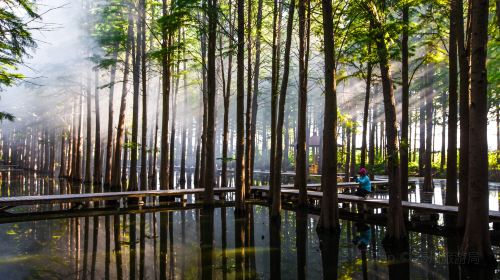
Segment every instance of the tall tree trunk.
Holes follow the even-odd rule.
[[[357,125],[357,120],[355,115],[353,121],[352,119],[353,125],[351,136],[352,137],[351,144],[351,152],[350,157],[351,155],[350,164],[350,172],[349,172],[351,176],[355,176],[353,175],[356,174],[356,169],[355,171],[356,165],[356,145]]]
[[[86,117],[86,122],[87,126],[86,133],[86,144],[85,167],[85,172],[84,183],[89,184],[92,182],[91,167],[92,144],[91,117],[92,114],[91,109],[91,105],[92,101],[91,96],[91,80],[90,73],[87,73],[86,97],[87,110]]]
[[[152,168],[151,176],[150,189],[156,190],[157,188],[157,160],[158,148],[157,150],[158,144],[158,131],[159,125],[158,127],[159,109],[161,92],[158,92],[155,119],[154,139],[154,143],[152,149],[152,158],[153,156],[151,170]]]
[[[207,61],[208,65],[207,70],[207,95],[208,115],[207,121],[208,121],[206,137],[206,145],[207,143],[206,154],[205,183],[204,204],[211,206],[213,205],[213,194],[215,170],[215,128],[216,124],[215,115],[215,101],[217,92],[216,85],[217,80],[216,75],[216,59],[215,57],[217,33],[216,35],[218,18],[217,9],[217,0],[208,0],[208,40]]]
[[[432,175],[432,161],[433,147],[432,143],[433,127],[433,86],[434,65],[429,64],[425,75],[426,77],[426,83],[425,83],[427,87],[425,97],[426,124],[426,145],[424,165],[424,179],[423,190],[427,192],[432,192],[433,188]]]
[[[471,260],[471,258],[478,258],[481,264],[488,264],[496,266],[496,261],[492,251],[489,230],[489,205],[488,200],[489,196],[488,183],[488,154],[487,131],[487,117],[488,113],[487,102],[487,72],[486,67],[488,30],[488,0],[472,0],[471,29],[471,97],[469,109],[469,170],[468,201],[467,217],[465,227],[465,232],[461,249],[463,255],[465,255],[467,260]]]
[[[391,75],[389,60],[389,55],[385,39],[385,32],[382,25],[377,16],[377,11],[373,11],[374,29],[378,31],[375,37],[377,47],[377,51],[380,64],[380,71],[382,79],[383,97],[385,115],[387,143],[387,165],[389,184],[389,201],[387,230],[385,238],[385,244],[390,245],[401,244],[407,242],[407,233],[405,227],[403,216],[403,211],[401,201],[401,192],[399,175],[398,143],[397,132],[396,108],[393,87],[393,83]]]
[[[254,86],[253,84],[254,93],[252,97],[252,114],[251,135],[251,151],[250,168],[249,166],[250,174],[247,175],[250,177],[249,181],[253,182],[254,165],[255,161],[256,147],[256,133],[257,115],[258,105],[257,100],[259,92],[259,80],[260,66],[261,44],[261,39],[262,17],[262,12],[263,0],[258,0],[258,4],[256,26],[255,56],[254,79],[253,78]]]
[[[277,176],[277,172],[275,171],[276,149],[276,124],[277,118],[278,88],[278,67],[279,67],[277,62],[279,54],[278,49],[278,34],[279,30],[278,21],[278,8],[279,10],[278,0],[273,0],[273,9],[272,42],[271,75],[271,138],[269,168],[270,174],[269,172],[270,177],[269,182],[270,190],[274,190],[276,188],[275,183],[275,176]],[[270,200],[274,199],[274,195],[269,197]]]
[[[349,182],[352,174],[350,174],[350,162],[351,158],[350,154],[351,152],[351,139],[352,129],[349,124],[346,124],[345,134],[346,134],[345,158],[344,173],[345,171],[344,180],[345,182]]]
[[[252,88],[252,22],[252,1],[248,1],[247,4],[247,31],[246,29],[247,35],[247,88],[246,111],[245,134],[246,134],[245,149],[245,165],[246,169],[245,174],[247,174],[245,177],[245,192],[250,194],[250,187],[253,182],[249,180],[252,178],[248,175],[251,173],[250,168],[251,168],[250,161],[251,161],[252,145],[251,124],[254,120],[251,118],[252,114],[251,110],[252,96],[253,95]]]
[[[227,187],[227,169],[229,160],[228,155],[229,121],[229,109],[231,92],[232,72],[232,67],[233,53],[231,50],[228,55],[227,81],[222,85],[223,93],[223,105],[224,109],[223,116],[223,139],[222,150],[221,183],[221,187]],[[234,18],[232,11],[232,1],[230,1],[229,10],[228,20],[229,24],[229,37],[233,39],[234,31]],[[222,41],[222,36],[220,36],[220,50],[221,54],[220,57],[221,61],[222,77],[224,82],[224,67],[222,52],[223,48]],[[230,38],[230,47],[232,50],[232,41]]]
[[[113,148],[112,150],[113,142],[113,115],[114,113],[113,108],[114,92],[114,88],[116,73],[116,66],[118,54],[118,46],[114,45],[113,61],[113,65],[111,66],[110,75],[109,97],[108,114],[108,126],[106,148],[106,168],[104,178],[104,186],[109,187],[111,183],[112,166]]]
[[[339,222],[337,194],[337,114],[336,83],[334,37],[332,6],[331,0],[322,0],[324,41],[325,65],[325,101],[323,126],[322,167],[321,187],[323,194],[321,202],[321,210],[318,224],[318,228],[330,231],[337,232],[340,230]]]
[[[244,203],[246,194],[245,191],[244,146],[244,70],[244,24],[244,8],[245,0],[237,0],[238,27],[237,28],[237,104],[236,115],[237,125],[236,148],[236,169],[235,176],[236,198],[236,212],[244,212],[245,210]]]
[[[121,187],[121,156],[123,144],[124,129],[125,123],[125,117],[126,103],[128,87],[127,87],[129,71],[129,64],[131,44],[133,44],[133,16],[130,10],[129,13],[127,43],[126,42],[125,59],[123,77],[122,92],[118,122],[116,137],[116,142],[114,152],[114,158],[112,168],[111,191],[120,191]]]
[[[181,155],[180,172],[179,181],[181,188],[185,188],[186,178],[186,147],[187,141],[186,136],[187,128],[187,119],[183,119],[182,124],[181,147]],[[188,113],[188,93],[187,89],[188,87],[187,80],[187,76],[186,71],[187,73],[186,58],[186,51],[183,47],[183,71],[184,72],[183,77],[183,110],[185,115],[189,114]],[[185,40],[185,32],[183,29],[182,34],[184,42]]]
[[[131,159],[128,190],[130,191],[134,191],[138,190],[137,170],[138,166],[138,148],[139,144],[138,140],[139,118],[139,106],[140,84],[141,53],[142,37],[141,26],[140,19],[136,19],[136,37],[135,42],[132,43],[132,61],[133,87],[133,93],[132,116],[132,127],[131,144],[130,151]]]
[[[457,128],[458,122],[457,118],[458,104],[458,92],[457,88],[458,84],[458,69],[457,61],[458,57],[457,34],[457,16],[463,16],[457,14],[457,5],[456,1],[451,1],[450,6],[450,22],[449,45],[448,54],[449,52],[449,85],[448,89],[449,93],[448,107],[449,105],[448,128],[448,145],[446,175],[446,205],[457,205]]]
[[[148,149],[147,144],[147,98],[148,94],[147,89],[147,75],[146,52],[146,0],[139,0],[139,7],[140,17],[139,15],[141,30],[141,47],[140,56],[142,90],[142,118],[141,141],[141,156],[140,187],[143,190],[148,190],[147,165],[147,153]]]
[[[174,163],[175,157],[175,149],[176,127],[177,105],[177,100],[179,85],[180,61],[179,59],[174,67],[174,71],[177,71],[174,75],[175,79],[174,84],[174,90],[172,96],[172,118],[170,134],[170,138],[169,149],[170,149],[169,156],[170,154],[169,163],[169,189],[175,189],[175,185],[176,185],[175,181],[174,170],[175,170],[174,166],[175,162]]]
[[[440,172],[442,175],[444,171],[444,167],[446,159],[446,125],[447,117],[446,102],[447,102],[445,93],[442,93],[441,97],[442,109],[442,128],[441,143],[440,164]]]
[[[307,206],[307,156],[306,137],[307,121],[307,83],[306,54],[307,42],[306,38],[308,35],[306,32],[306,0],[299,0],[298,4],[299,26],[299,78],[298,101],[298,115],[297,146],[296,165],[295,188],[299,188],[299,197],[298,206]]]
[[[95,73],[95,118],[96,118],[95,125],[95,137],[94,160],[94,169],[93,180],[94,184],[100,185],[102,181],[101,182],[102,176],[102,164],[101,151],[100,120],[99,97],[99,82],[98,84],[99,76],[99,72],[96,68]]]
[[[400,143],[401,177],[401,194],[402,200],[407,201],[408,199],[408,165],[409,143],[408,127],[410,126],[409,121],[409,74],[408,76],[409,68],[409,52],[408,48],[409,32],[409,4],[405,4],[403,7],[403,29],[401,46],[402,54],[402,102],[401,137]]]
[[[370,176],[370,179],[373,180],[374,178],[374,171],[373,173],[375,162],[375,137],[376,139],[375,132],[376,127],[375,114],[376,109],[372,109],[371,112],[372,117],[371,118],[370,132],[369,139],[368,163],[369,169],[373,172],[369,172]]]
[[[418,169],[419,175],[420,177],[424,176],[425,154],[426,150],[425,125],[425,115],[426,111],[425,108],[426,92],[424,89],[420,89],[419,112],[419,154]]]
[[[162,109],[162,117],[161,140],[160,172],[160,189],[164,190],[169,189],[169,155],[168,132],[169,110],[170,84],[170,57],[169,53],[165,51],[162,57],[162,92],[163,96],[162,101],[163,108]],[[166,50],[170,45],[171,35],[167,31],[167,29],[164,25],[162,32],[162,49]],[[163,16],[168,16],[166,0],[162,0],[162,8]]]
[[[276,140],[276,157],[274,161],[275,174],[274,178],[274,187],[272,190],[272,202],[271,217],[275,219],[279,219],[281,207],[281,169],[283,150],[283,129],[284,117],[289,75],[291,40],[292,40],[293,24],[293,20],[295,8],[295,0],[290,0],[289,6],[287,26],[284,57],[283,74],[280,91],[277,123],[276,132],[277,139]]]
[[[459,168],[459,193],[460,199],[458,207],[458,212],[457,227],[462,230],[465,228],[467,210],[468,206],[468,190],[469,172],[468,168],[469,160],[469,94],[470,65],[470,36],[465,37],[463,16],[457,16],[457,38],[459,65],[460,66],[459,77],[459,111],[460,127]],[[457,15],[463,15],[463,1],[459,0],[455,0],[457,5]],[[471,10],[469,6],[468,13],[467,28],[469,25]],[[468,27],[466,34],[470,34]]]
[[[67,137],[66,129],[63,128],[62,132],[61,133],[61,146],[60,161],[60,165],[59,178],[65,178],[67,177],[66,156],[65,157],[66,151],[66,135]]]
[[[367,145],[367,139],[368,123],[369,115],[370,93],[371,88],[372,70],[373,66],[371,61],[368,61],[367,64],[366,85],[365,92],[365,98],[363,114],[363,124],[361,154],[360,163],[360,167],[365,167],[366,163]],[[371,41],[368,44],[368,57],[371,53]]]
[[[76,139],[75,144],[76,142],[75,151],[75,156],[74,160],[75,164],[74,172],[72,177],[74,181],[81,181],[81,173],[82,155],[82,151],[81,147],[82,145],[81,140],[82,122],[83,100],[83,94],[80,94],[79,103],[78,123],[78,127],[76,131]]]

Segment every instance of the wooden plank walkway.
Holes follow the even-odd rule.
[[[68,194],[57,195],[25,196],[0,197],[0,209],[5,208],[9,208],[22,205],[49,204],[62,203],[86,202],[91,201],[117,200],[129,198],[156,197],[181,197],[192,194],[204,194],[204,188],[195,188],[193,189],[156,190],[144,191],[107,192],[103,193]],[[234,192],[235,188],[214,188],[214,194],[219,194],[229,192]]]
[[[458,214],[458,207],[454,206],[440,205],[428,203],[420,203],[403,201],[402,204],[403,208],[425,212],[452,214]],[[338,194],[338,201],[340,202],[362,204],[374,207],[381,208],[389,207],[389,200],[372,198],[363,198],[353,195]],[[282,188],[281,194],[287,196],[298,196],[299,192],[299,189]],[[309,199],[322,199],[322,191],[314,191],[308,190],[307,193]],[[495,221],[500,221],[500,211],[489,211],[490,220]],[[269,188],[265,185],[260,187],[252,187],[250,191],[257,192],[269,192]]]

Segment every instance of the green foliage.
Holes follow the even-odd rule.
[[[0,123],[4,121],[5,120],[11,121],[11,122],[15,120],[14,114],[13,116],[12,114],[5,112],[0,112]]]
[[[30,29],[26,23],[40,17],[34,10],[34,2],[29,0],[4,0],[2,5],[0,5],[0,91],[3,86],[12,86],[18,80],[23,78],[23,75],[16,72],[19,65],[23,63],[23,57],[27,56],[29,49],[36,47],[36,43],[33,38]]]

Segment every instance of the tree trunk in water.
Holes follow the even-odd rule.
[[[345,182],[349,182],[350,180],[350,163],[351,155],[350,157],[351,147],[351,136],[352,130],[350,127],[346,127],[345,131],[346,133],[345,160],[344,173],[345,171],[344,180]]]
[[[66,131],[63,127],[63,129],[61,133],[61,146],[60,163],[60,167],[59,178],[63,178],[67,177],[66,159],[65,155],[66,149]]]
[[[121,188],[116,191],[122,191],[127,189],[127,170],[128,152],[130,144],[128,136],[129,132],[128,132],[127,128],[125,128],[124,135],[124,142],[126,146],[124,147],[123,152],[123,156],[121,176]]]
[[[182,123],[181,148],[181,155],[180,172],[179,181],[181,188],[185,188],[186,178],[186,146],[187,142],[186,135],[187,120],[183,119]],[[186,61],[186,51],[183,47],[183,69],[184,73],[183,78],[183,93],[184,97],[183,101],[183,110],[185,115],[189,113],[187,112],[188,106],[188,100],[187,96],[188,94],[187,88],[188,86],[187,81],[187,77],[186,70],[187,72]],[[182,33],[183,41],[185,41],[185,32],[184,29]]]
[[[426,97],[425,90],[420,88],[419,114],[419,138],[420,136],[419,143],[419,155],[418,170],[419,174],[417,174],[421,177],[424,176],[425,154],[426,150],[425,125],[425,112],[426,114],[425,105]]]
[[[385,33],[383,30],[382,23],[375,17],[375,29],[378,31],[375,38],[380,65],[382,81],[387,141],[387,156],[389,187],[389,202],[387,228],[385,239],[387,245],[403,244],[407,242],[407,233],[405,227],[403,216],[403,211],[401,201],[401,190],[400,186],[397,131],[396,109],[393,88],[393,83],[390,70],[389,56],[385,39]],[[374,15],[376,15],[376,11],[373,11]]]
[[[369,115],[370,93],[371,81],[372,77],[372,64],[370,60],[367,64],[366,89],[365,87],[365,98],[363,114],[363,124],[361,154],[360,163],[360,167],[366,167],[367,142],[368,121]],[[368,48],[368,54],[371,55],[371,43],[369,43]]]
[[[244,69],[244,22],[244,6],[245,0],[237,0],[238,27],[237,28],[237,104],[236,115],[237,125],[236,148],[236,169],[235,176],[236,198],[236,212],[245,212],[245,207],[244,203],[246,194],[245,191],[244,146]]]
[[[340,230],[339,222],[337,194],[337,135],[336,131],[337,127],[336,80],[335,64],[334,37],[334,33],[332,9],[332,4],[330,0],[322,0],[324,42],[325,62],[325,98],[323,136],[322,168],[321,187],[323,194],[321,202],[321,210],[317,228],[325,230],[336,232]]]
[[[468,203],[467,216],[463,241],[461,251],[466,260],[479,259],[479,264],[488,264],[496,267],[496,261],[492,251],[490,238],[489,225],[489,205],[488,200],[489,196],[488,183],[488,155],[487,132],[487,117],[488,113],[487,102],[487,81],[486,58],[488,34],[487,32],[488,22],[488,0],[472,0],[471,31],[471,95],[469,110],[469,116],[470,120],[469,127],[469,170]]]
[[[459,65],[460,66],[459,77],[459,111],[460,127],[459,168],[459,193],[460,199],[458,207],[458,212],[457,227],[462,230],[465,228],[467,210],[468,206],[468,190],[469,172],[468,168],[469,160],[469,83],[470,76],[469,73],[470,69],[469,65],[470,61],[470,38],[465,39],[464,30],[464,23],[463,16],[457,16],[457,38]],[[458,15],[463,15],[463,1],[459,0],[455,0],[456,2]],[[468,17],[467,26],[469,25],[470,11],[470,6],[468,12]],[[469,30],[467,30],[467,34],[469,34]]]
[[[369,169],[372,172],[369,172],[370,176],[371,181],[372,180],[374,179],[374,175],[375,157],[375,129],[376,125],[375,116],[375,109],[372,109],[372,116],[370,132],[369,141],[368,163]]]
[[[427,87],[425,96],[426,126],[426,145],[424,165],[424,179],[423,190],[427,192],[433,192],[432,171],[432,161],[433,147],[432,143],[433,127],[432,121],[433,121],[433,86],[434,65],[429,64],[425,75],[426,77],[426,83],[425,83]]]
[[[215,57],[216,47],[216,41],[217,37],[216,33],[217,29],[217,0],[208,0],[208,42],[207,61],[208,65],[207,72],[207,103],[208,107],[206,142],[207,146],[206,153],[205,183],[204,204],[209,206],[213,206],[213,194],[215,170],[215,127],[216,123],[215,116],[215,101],[217,92],[216,85],[217,81],[216,74],[216,61]]]
[[[252,96],[252,40],[251,42],[252,34],[252,1],[248,1],[247,4],[247,43],[247,89],[246,110],[245,135],[246,133],[245,150],[245,165],[246,169],[245,174],[247,174],[245,177],[245,193],[250,193],[250,187],[253,182],[249,180],[252,178],[248,175],[251,173],[250,168],[251,168],[250,161],[251,161],[252,145],[251,124],[255,120],[251,118],[252,114],[251,110]]]
[[[176,185],[174,173],[175,167],[174,169],[175,149],[176,127],[177,105],[177,100],[179,85],[179,75],[180,69],[179,67],[180,59],[173,70],[177,72],[174,74],[175,79],[174,84],[174,90],[172,96],[172,118],[170,134],[169,150],[170,148],[169,155],[170,155],[169,160],[169,189],[175,189],[175,185]]]
[[[252,113],[251,134],[251,150],[250,157],[251,155],[249,171],[250,169],[250,174],[246,175],[250,177],[249,181],[253,183],[253,176],[255,159],[256,149],[256,133],[257,113],[258,107],[257,100],[259,92],[259,80],[260,66],[261,44],[261,39],[262,17],[262,12],[263,0],[258,0],[257,16],[256,29],[255,54],[255,61],[253,85],[254,93],[252,97]]]
[[[82,121],[83,99],[83,94],[80,94],[79,106],[78,121],[78,127],[76,131],[76,139],[75,143],[76,143],[74,151],[75,151],[74,164],[74,172],[72,177],[74,181],[81,181],[81,173],[82,155],[82,151],[81,147],[82,145],[81,141]]]
[[[121,187],[121,156],[123,143],[125,116],[127,93],[128,90],[127,87],[129,71],[129,66],[130,52],[131,44],[133,44],[133,16],[130,11],[128,22],[128,35],[126,48],[125,55],[125,59],[123,77],[122,92],[119,115],[116,138],[116,142],[114,152],[114,158],[112,166],[111,185],[111,191],[120,191]]]
[[[141,46],[140,57],[142,88],[142,118],[141,141],[141,155],[140,186],[140,190],[148,190],[147,162],[147,154],[148,150],[147,143],[147,98],[148,94],[147,89],[147,75],[146,52],[146,0],[139,0],[139,7],[140,17],[139,15],[141,30]]]
[[[142,36],[140,20],[136,20],[136,26],[137,34],[135,42],[132,43],[132,64],[133,68],[132,72],[133,76],[133,84],[132,129],[130,152],[131,157],[131,161],[129,175],[129,180],[128,191],[134,191],[138,190],[137,170],[138,162],[138,148],[139,144],[138,139],[139,117],[140,74],[141,50],[141,46]]]
[[[448,104],[449,108],[448,125],[448,143],[446,177],[446,199],[445,204],[456,206],[457,204],[457,128],[458,122],[457,118],[458,104],[458,93],[457,89],[458,83],[457,50],[458,52],[457,41],[457,10],[456,1],[451,1],[450,16],[449,52],[449,97]]]
[[[352,139],[351,142],[351,152],[350,157],[351,155],[350,164],[350,172],[349,172],[351,176],[355,176],[356,172],[356,142],[357,126],[357,122],[356,115],[353,120],[353,128],[351,134]]]
[[[227,187],[227,168],[229,160],[228,157],[229,119],[229,110],[231,90],[232,74],[232,68],[233,52],[231,51],[228,56],[227,82],[222,84],[223,96],[223,105],[224,109],[223,116],[223,137],[222,152],[221,175],[221,187]],[[230,25],[229,36],[232,39],[234,35],[234,18],[232,12],[232,8],[230,8],[229,11],[229,16],[228,16]],[[220,38],[220,50],[221,54],[220,57],[221,61],[222,77],[224,81],[223,57],[222,53],[223,49],[222,40],[222,35]],[[229,7],[232,7],[230,4]],[[253,141],[253,135],[252,138]]]
[[[297,141],[296,170],[295,183],[294,181],[295,188],[299,189],[299,196],[298,205],[303,207],[307,205],[307,149],[306,145],[307,113],[307,86],[306,53],[307,43],[306,36],[309,36],[306,32],[306,0],[299,0],[298,4],[299,26],[299,78],[298,101],[298,108]]]
[[[98,84],[99,73],[97,69],[95,71],[95,116],[96,120],[95,127],[95,137],[94,160],[94,171],[93,180],[94,184],[100,185],[102,177],[102,166],[100,134],[100,120],[99,97],[99,82]]]
[[[166,51],[162,56],[162,92],[163,96],[162,101],[163,108],[162,109],[162,117],[161,140],[160,172],[160,189],[165,190],[169,189],[169,153],[168,132],[169,110],[170,84],[170,56]],[[166,28],[163,28],[162,37],[162,49],[166,49],[170,46],[171,34],[167,33]],[[166,0],[162,0],[162,8],[163,16],[168,16]]]
[[[91,80],[90,73],[87,73],[86,98],[87,107],[86,120],[87,127],[86,132],[86,144],[85,167],[85,172],[84,183],[89,184],[92,182],[91,167],[92,142],[91,119],[92,112],[91,111],[91,105],[92,101],[91,96]]]
[[[279,29],[278,22],[278,0],[273,0],[273,26],[272,24],[273,31],[272,38],[271,79],[271,138],[269,167],[270,175],[269,183],[270,189],[274,194],[275,185],[275,177],[277,174],[275,170],[276,150],[276,142],[277,138],[276,134],[277,111],[278,93],[278,67],[279,67],[277,62],[279,54],[277,41]],[[271,195],[268,199],[269,199],[271,203],[275,195]]]
[[[114,63],[111,67],[110,74],[110,87],[109,94],[108,117],[108,126],[106,148],[106,168],[104,178],[104,185],[106,188],[106,190],[110,190],[107,188],[111,185],[112,163],[113,151],[112,147],[113,143],[113,114],[114,114],[113,110],[114,88],[116,73],[116,66],[118,53],[116,45],[113,55],[113,59]]]
[[[287,90],[288,86],[291,42],[293,27],[293,21],[295,6],[295,0],[291,0],[289,4],[289,8],[287,26],[284,57],[283,74],[279,98],[278,116],[277,120],[276,135],[277,136],[276,143],[276,156],[274,162],[275,177],[273,177],[274,181],[274,187],[272,190],[272,201],[271,218],[279,219],[281,208],[281,169],[283,150],[283,128],[286,98]]]
[[[409,56],[408,44],[409,34],[409,4],[405,4],[403,7],[403,30],[401,46],[402,52],[402,104],[401,135],[400,143],[401,173],[401,194],[402,200],[407,201],[408,199],[408,165],[409,143],[410,143],[408,134],[409,120],[409,79],[408,75],[409,69],[409,62],[408,64]]]

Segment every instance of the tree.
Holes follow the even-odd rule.
[[[408,129],[409,123],[409,52],[408,48],[409,32],[409,4],[405,4],[403,7],[403,29],[401,45],[402,59],[402,102],[401,137],[400,143],[401,143],[400,151],[401,165],[401,190],[402,200],[408,201],[408,165],[409,143]]]
[[[433,84],[434,66],[431,62],[427,67],[425,75],[425,84],[427,87],[425,95],[425,121],[426,137],[424,167],[424,182],[423,187],[424,191],[429,192],[433,191],[432,172],[432,161],[433,147],[432,143],[433,127]]]
[[[380,67],[380,71],[382,80],[383,98],[386,124],[385,128],[387,143],[387,167],[389,183],[390,188],[389,193],[389,201],[387,230],[385,239],[385,244],[392,245],[403,244],[407,242],[407,235],[403,217],[401,201],[401,190],[399,176],[399,167],[398,146],[397,133],[396,110],[392,79],[389,61],[389,56],[386,39],[385,40],[386,31],[384,27],[385,12],[383,8],[378,7],[372,0],[364,6],[368,11],[374,25],[374,40],[377,47],[377,51]]]
[[[333,20],[331,0],[322,0],[325,64],[325,100],[323,134],[323,146],[321,188],[323,192],[321,203],[321,211],[318,224],[318,228],[332,231],[339,231],[337,192],[337,115],[336,92],[336,79]]]
[[[458,60],[457,29],[457,16],[462,16],[457,14],[457,1],[450,1],[450,21],[449,46],[448,50],[449,54],[449,89],[448,87],[449,94],[448,107],[449,105],[448,128],[448,141],[446,177],[446,205],[457,205],[457,129],[458,121],[457,117],[458,105],[458,92],[457,88],[458,84]]]
[[[496,261],[492,251],[489,230],[488,175],[487,112],[487,80],[486,59],[488,35],[487,33],[488,25],[488,0],[472,0],[471,5],[471,73],[471,89],[469,110],[469,160],[468,167],[469,171],[468,192],[468,200],[467,217],[465,225],[465,231],[461,248],[461,252],[469,261],[471,256],[479,258],[480,264],[496,265]]]
[[[244,86],[244,27],[244,0],[237,0],[237,18],[238,16],[237,25],[237,103],[236,116],[237,124],[236,147],[236,172],[235,176],[236,198],[236,212],[244,212],[245,209],[244,204],[246,194],[245,191],[245,183],[244,162]]]
[[[99,70],[95,68],[95,78],[94,76],[95,84],[95,91],[94,95],[95,105],[95,119],[96,117],[95,126],[95,136],[94,159],[94,167],[93,182],[97,185],[101,185],[102,177],[102,164],[101,151],[100,120],[99,97],[99,85],[98,80],[99,74]]]
[[[285,109],[286,97],[288,86],[290,63],[290,54],[293,26],[293,20],[295,8],[295,0],[291,0],[289,4],[288,18],[287,25],[285,47],[284,57],[283,74],[279,97],[279,102],[276,132],[277,139],[276,140],[276,153],[274,163],[275,176],[273,177],[274,181],[272,192],[272,204],[271,217],[276,219],[280,217],[281,203],[281,171],[283,148],[283,134],[289,132],[287,131],[283,132],[283,128]]]
[[[296,165],[295,188],[299,188],[299,199],[298,204],[301,206],[307,206],[307,157],[306,134],[306,128],[307,122],[306,118],[307,108],[307,79],[306,56],[307,41],[306,37],[310,35],[306,33],[306,0],[299,0],[298,5],[299,27],[299,65],[298,114],[297,145],[296,150],[297,150]]]
[[[216,60],[215,56],[217,35],[216,34],[218,17],[217,16],[218,13],[217,8],[217,0],[208,0],[208,41],[207,60],[208,64],[207,73],[208,118],[208,122],[206,138],[207,150],[206,156],[205,183],[204,203],[209,206],[213,205],[213,193],[214,183],[215,163],[215,101],[217,92],[216,85]]]

